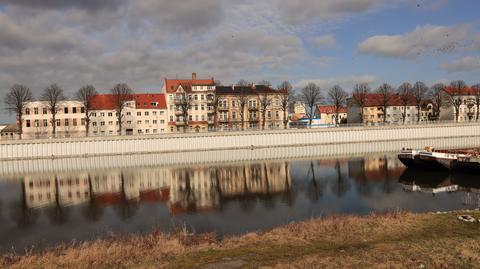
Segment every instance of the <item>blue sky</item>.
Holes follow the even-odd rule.
[[[309,0],[184,0],[180,1],[160,0],[94,0],[74,1],[52,0],[0,0],[0,95],[4,96],[12,84],[21,83],[29,86],[37,97],[50,83],[58,83],[70,97],[81,85],[92,84],[101,92],[108,91],[116,82],[126,82],[137,92],[159,92],[165,77],[189,77],[193,71],[202,77],[214,77],[227,85],[240,79],[255,82],[265,79],[276,85],[287,79],[299,89],[308,82],[318,83],[325,90],[337,83],[349,91],[356,82],[368,82],[374,89],[379,83],[387,82],[396,86],[405,81],[423,81],[430,85],[434,83],[462,79],[469,84],[480,83],[480,31],[478,13],[480,2],[472,0]],[[0,122],[13,121],[12,117],[0,105]]]

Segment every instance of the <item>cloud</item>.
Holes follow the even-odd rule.
[[[334,36],[332,35],[322,35],[324,36],[320,36],[313,39],[313,43],[316,47],[321,48],[331,48],[335,46],[336,42],[336,40]]]
[[[294,24],[298,24],[321,20],[321,21],[336,20],[341,19],[350,14],[365,12],[376,8],[380,6],[384,3],[384,0],[365,0],[361,1],[355,0],[295,0],[283,1],[277,0],[280,4],[280,9],[286,21]]]
[[[125,2],[124,0],[100,0],[102,1],[94,0],[75,0],[73,1],[65,0],[10,0],[1,0],[0,4],[7,5],[20,6],[29,8],[40,9],[55,9],[78,8],[93,11],[101,9],[110,9],[115,8]]]
[[[477,70],[480,70],[480,57],[476,57],[468,56],[451,63],[447,63],[440,66],[450,73],[461,72],[465,72]]]
[[[339,85],[347,91],[351,91],[354,85],[358,83],[365,83],[372,84],[377,82],[380,80],[376,76],[372,75],[360,75],[362,76],[355,75],[350,76],[345,76],[328,79],[308,79],[302,80],[296,83],[294,87],[298,89],[305,87],[309,83],[315,83],[319,86],[324,90],[328,90],[335,85]]]
[[[478,46],[477,40],[472,40],[473,33],[470,25],[444,26],[426,25],[416,27],[413,31],[402,35],[379,35],[371,37],[359,44],[358,49],[359,53],[369,54],[393,58],[416,58],[422,55],[436,53],[442,54],[460,50],[464,50],[474,46]]]

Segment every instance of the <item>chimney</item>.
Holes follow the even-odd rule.
[[[197,79],[197,75],[194,71],[194,73],[192,73],[192,80],[196,80]]]

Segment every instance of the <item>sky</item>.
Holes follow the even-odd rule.
[[[194,71],[201,77],[213,77],[228,85],[242,79],[252,82],[268,80],[275,86],[286,79],[298,89],[310,82],[315,82],[325,91],[337,83],[349,92],[355,83],[366,82],[373,88],[384,82],[397,86],[403,82],[425,81],[428,85],[460,79],[470,84],[480,83],[480,22],[477,15],[480,8],[480,1],[474,0],[227,0],[80,0],[76,1],[54,0],[0,0],[0,96],[4,96],[15,82],[28,86],[38,98],[45,87],[53,83],[59,84],[70,98],[81,85],[93,84],[99,92],[108,92],[116,83],[125,82],[136,92],[159,92],[165,78],[189,78]],[[8,113],[0,102],[0,123],[13,122],[13,116]]]

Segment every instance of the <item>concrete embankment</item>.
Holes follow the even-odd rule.
[[[6,141],[0,142],[0,173],[8,173],[14,170],[27,170],[33,172],[45,168],[52,169],[75,165],[79,168],[90,168],[100,166],[127,166],[137,163],[141,165],[163,165],[231,161],[255,160],[356,154],[395,151],[403,147],[421,148],[426,145],[442,148],[453,148],[480,146],[480,123],[472,124],[453,124],[406,126],[336,128],[319,129],[216,133],[182,134],[170,134],[150,136],[112,137],[98,137],[40,140]]]

